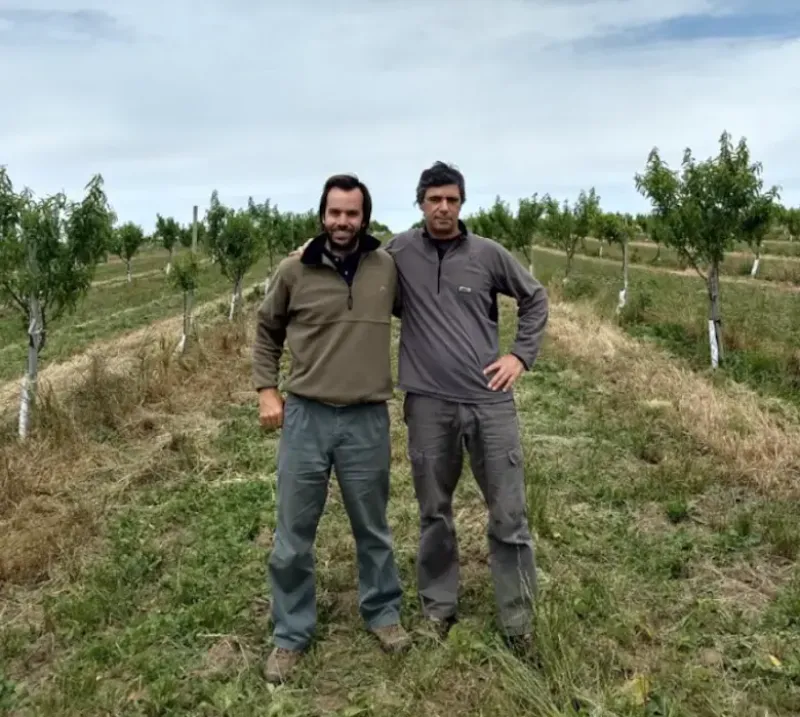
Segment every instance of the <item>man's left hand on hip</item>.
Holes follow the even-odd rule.
[[[488,387],[492,390],[508,391],[523,372],[525,368],[519,358],[512,354],[507,354],[491,364],[484,369],[484,375],[494,374],[489,382]]]

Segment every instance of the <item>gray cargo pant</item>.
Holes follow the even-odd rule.
[[[363,620],[372,628],[399,623],[401,591],[386,514],[388,500],[391,451],[388,407],[385,403],[337,407],[289,394],[285,403],[283,426],[278,448],[277,505],[277,524],[268,569],[271,586],[275,646],[302,651],[311,640],[316,626],[316,606],[314,544],[318,525],[326,501],[331,469],[335,470],[355,540],[359,580],[359,605]]]
[[[414,485],[420,513],[420,540],[417,563],[417,579],[423,613],[427,616],[445,619],[456,615],[459,580],[458,549],[453,518],[452,497],[461,474],[465,446],[470,458],[472,470],[488,507],[488,540],[491,572],[501,627],[509,637],[532,631],[532,613],[536,587],[534,546],[528,526],[524,466],[515,404],[513,400],[490,404],[455,403],[416,394],[406,394],[404,406],[404,419],[408,429],[408,446]]]

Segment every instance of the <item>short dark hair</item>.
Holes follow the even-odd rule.
[[[363,220],[363,226],[365,229],[369,227],[371,219],[372,205],[372,201],[370,193],[366,185],[355,174],[337,174],[328,178],[325,183],[322,192],[319,205],[319,220],[324,229],[324,216],[326,211],[328,195],[331,189],[335,188],[347,191],[351,191],[360,188],[363,199],[362,208],[364,217]]]
[[[422,205],[427,189],[434,187],[439,187],[454,184],[458,186],[462,205],[466,199],[464,175],[453,165],[449,165],[441,161],[437,161],[433,165],[422,172],[416,189],[416,200],[418,205]]]

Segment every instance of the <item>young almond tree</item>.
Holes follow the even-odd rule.
[[[486,237],[492,237],[499,236],[495,220],[491,214],[483,208],[479,208],[477,212],[465,217],[464,221],[467,227],[475,234]],[[411,226],[414,228],[421,228],[424,224],[424,220],[420,220]]]
[[[800,207],[786,210],[784,218],[785,225],[790,237],[790,241],[795,241],[800,240]]]
[[[496,196],[493,204],[486,212],[482,212],[477,224],[482,230],[477,234],[494,239],[510,250],[514,250],[515,240],[515,218],[507,203],[498,196]]]
[[[391,236],[392,232],[390,228],[385,224],[376,220],[372,219],[370,222],[368,230],[371,234],[377,237],[382,236]]]
[[[219,200],[218,191],[214,190],[211,196],[210,206],[206,213],[204,224],[208,227],[204,237],[203,245],[210,258],[211,263],[214,264],[219,261],[217,244],[227,217],[231,210],[221,204]]]
[[[262,203],[256,204],[251,196],[248,200],[248,213],[253,220],[256,231],[259,235],[259,240],[263,248],[267,252],[269,264],[268,271],[264,284],[264,291],[267,292],[274,269],[276,255],[281,252],[280,241],[280,216],[276,208],[272,206],[269,198]]]
[[[596,231],[597,223],[600,213],[600,199],[593,186],[587,194],[583,189],[580,193],[574,209],[575,215],[575,230],[579,242],[583,245],[586,238]]]
[[[661,158],[656,147],[650,152],[644,174],[635,174],[635,184],[640,193],[651,200],[656,215],[663,221],[665,242],[690,264],[706,282],[709,304],[709,340],[712,369],[723,362],[722,321],[720,302],[720,269],[726,254],[739,242],[749,242],[752,236],[761,230],[769,215],[767,208],[779,197],[776,186],[762,194],[761,164],[752,162],[745,139],[741,139],[737,147],[733,147],[729,134],[723,131],[719,141],[719,155],[698,163],[687,148],[684,153],[681,172],[671,170]]]
[[[497,195],[492,206],[487,210],[482,208],[465,219],[465,224],[476,234],[496,240],[511,252],[519,252],[525,257],[530,272],[533,273],[532,250],[534,235],[539,226],[544,207],[535,194],[533,197],[520,199],[516,217],[507,204]]]
[[[196,204],[193,208],[193,222],[191,226],[189,246],[191,250],[178,257],[174,264],[174,270],[170,278],[171,284],[181,290],[183,294],[183,319],[182,334],[177,349],[178,353],[185,353],[188,347],[192,326],[192,312],[194,300],[194,295],[198,285],[199,273],[199,264],[197,256],[199,225],[197,218],[197,208]]]
[[[70,201],[61,193],[37,200],[28,189],[17,195],[4,168],[0,168],[0,303],[16,307],[29,336],[28,363],[22,386],[19,416],[19,436],[23,441],[28,435],[31,416],[36,402],[39,355],[45,344],[48,324],[76,307],[77,303],[89,290],[97,265],[108,250],[112,239],[112,214],[104,192],[102,176],[95,175],[86,187],[86,195],[81,202]]]
[[[626,306],[628,290],[628,268],[629,264],[628,255],[628,246],[633,230],[633,226],[627,222],[621,215],[609,213],[602,213],[598,218],[596,233],[600,241],[610,244],[619,244],[622,249],[623,287],[619,293],[618,312]]]
[[[750,274],[751,278],[755,278],[759,268],[763,243],[777,217],[777,205],[764,196],[760,196],[754,202],[744,221],[744,228],[748,243],[754,255],[754,259]]]
[[[132,222],[128,222],[113,229],[112,248],[113,252],[119,256],[125,263],[127,280],[129,284],[132,282],[132,260],[139,251],[145,241],[145,237],[141,228]]]
[[[181,232],[181,228],[177,221],[171,217],[165,218],[157,213],[156,228],[156,234],[159,238],[164,249],[168,251],[169,255],[165,270],[166,275],[169,276],[171,272],[174,251],[180,240]]]
[[[518,203],[518,208],[513,227],[511,248],[520,252],[524,255],[527,262],[529,273],[534,274],[533,251],[535,236],[541,225],[545,207],[544,203],[538,199],[539,195],[535,194],[529,198],[521,198]]]
[[[201,221],[197,221],[196,228],[194,223],[190,223],[186,225],[179,225],[179,244],[186,249],[205,245],[205,226]]]
[[[573,257],[578,246],[578,239],[575,229],[575,215],[567,199],[561,205],[556,199],[545,194],[544,201],[544,213],[541,225],[542,233],[547,237],[560,249],[566,253],[566,263],[565,272],[562,282],[567,284],[571,269]]]
[[[263,235],[259,232],[252,216],[248,210],[235,211],[221,205],[216,189],[212,194],[210,207],[207,213],[208,235],[208,243],[220,266],[221,273],[233,283],[233,289],[229,314],[229,321],[233,319],[242,303],[243,295],[243,281],[245,275],[263,255],[264,249]]]
[[[594,231],[600,211],[599,206],[599,198],[594,188],[591,188],[588,194],[582,190],[573,208],[566,199],[562,205],[548,195],[544,199],[544,214],[541,224],[542,233],[549,237],[566,255],[566,264],[563,284],[568,281],[574,256],[578,246]]]

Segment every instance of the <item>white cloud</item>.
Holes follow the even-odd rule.
[[[747,137],[755,159],[763,161],[766,181],[783,185],[783,201],[800,205],[800,73],[800,41],[761,39],[666,41],[622,45],[602,41],[606,33],[630,33],[652,22],[674,19],[688,13],[727,13],[742,5],[741,0],[675,0],[669,4],[645,0],[491,0],[353,0],[345,6],[300,0],[277,11],[253,0],[160,1],[63,0],[48,18],[30,13],[54,7],[37,0],[25,0],[25,32],[7,0],[0,0],[0,66],[14,68],[0,75],[0,146],[14,182],[42,193],[63,189],[77,194],[94,171],[103,173],[111,200],[121,217],[152,227],[156,212],[189,220],[193,202],[204,208],[214,187],[231,204],[269,197],[285,210],[314,207],[325,176],[336,171],[357,171],[374,192],[376,217],[399,231],[419,216],[412,199],[420,170],[438,159],[455,162],[467,174],[468,212],[500,195],[509,200],[535,192],[571,197],[594,184],[608,209],[635,210],[646,206],[632,184],[655,144],[676,167],[687,145],[700,157],[713,153],[722,129]],[[79,10],[97,11],[79,16],[64,14]]]

